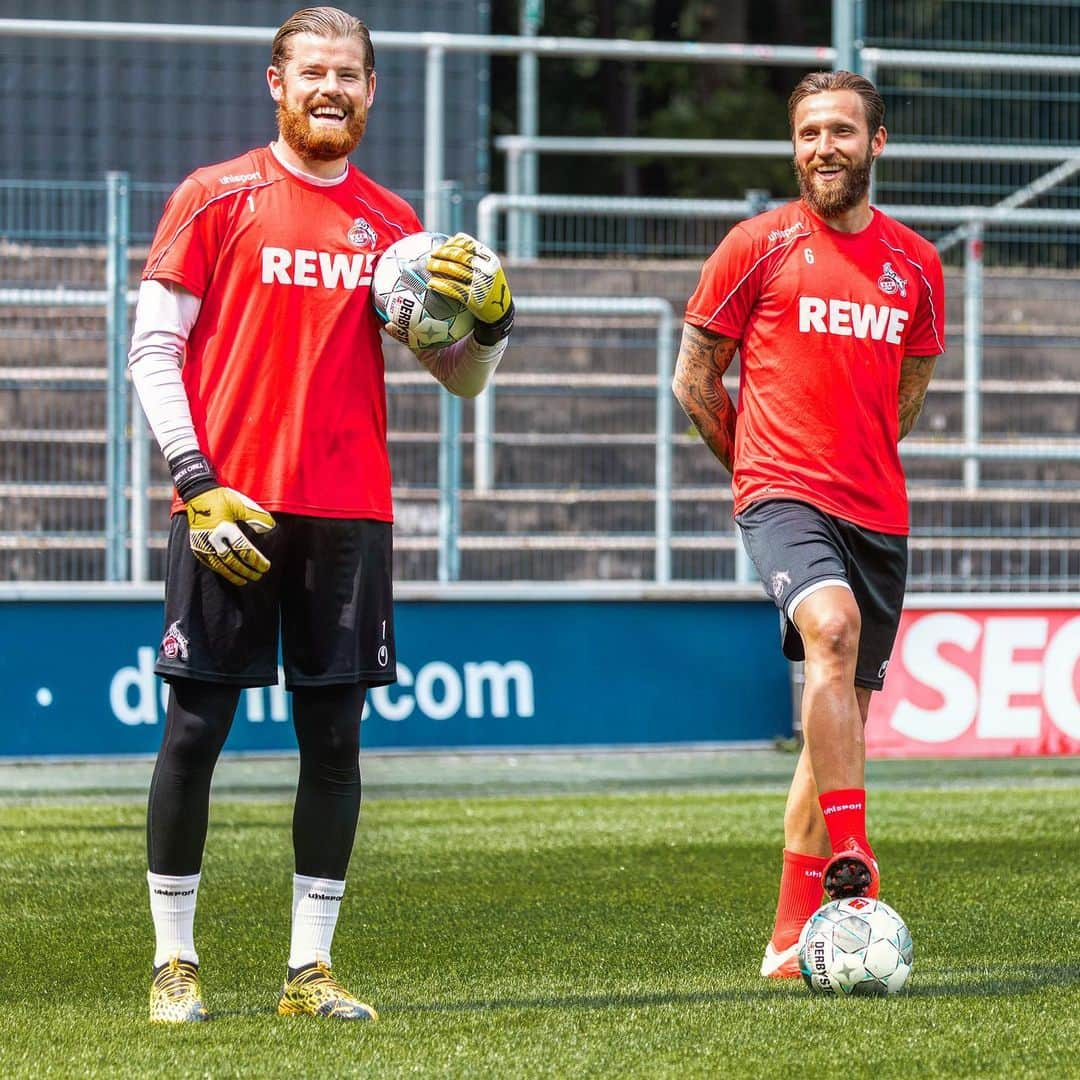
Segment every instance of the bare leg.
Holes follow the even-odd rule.
[[[832,855],[823,872],[823,888],[832,899],[854,896],[878,896],[879,872],[866,835],[865,810],[865,747],[864,726],[871,692],[857,689],[854,683],[861,624],[857,603],[850,591],[840,586],[823,588],[805,599],[795,612],[795,621],[805,644],[806,658],[802,713],[806,748],[818,795],[824,806]]]
[[[785,809],[784,824],[785,847],[789,850],[807,854],[827,857],[831,853],[828,835],[818,799],[818,788],[815,781],[808,750],[805,744],[799,757],[789,791]],[[861,723],[865,728],[872,691],[862,687],[856,687],[855,691]]]
[[[803,745],[788,794],[784,817],[784,845],[786,849],[804,854],[826,857],[831,853],[828,835],[818,799],[818,791],[814,778],[807,746]]]
[[[861,623],[857,604],[849,589],[829,586],[813,593],[797,606],[795,623],[803,639],[806,655],[802,713],[803,730],[810,768],[817,793],[839,789],[863,787],[865,750],[863,727],[864,715],[854,683],[854,679]]]
[[[815,751],[819,748],[811,743],[811,731],[825,732],[826,752],[841,749],[827,742],[842,739],[853,710],[859,737],[853,751],[860,779],[862,775],[861,731],[866,719],[871,691],[853,685],[858,636],[856,627],[853,653],[850,658],[831,656],[827,643],[807,644],[807,656],[824,654],[824,659],[810,669],[802,703],[805,740],[789,790],[784,817],[785,852],[776,916],[760,974],[767,977],[798,977],[798,967],[790,953],[803,923],[821,903],[823,867],[833,851],[819,799],[819,787],[815,777]],[[832,624],[834,604],[822,605],[826,616],[816,615],[807,620],[810,625]],[[835,753],[820,754],[826,761],[825,769],[835,771]],[[844,588],[823,591],[850,595]],[[837,680],[847,677],[846,690]],[[832,786],[822,788],[827,791],[836,789],[835,779]],[[803,616],[803,604],[796,614]]]
[[[873,691],[867,688],[856,686],[855,691],[862,725],[864,729],[867,721],[869,707]]]

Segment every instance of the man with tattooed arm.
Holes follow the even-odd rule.
[[[712,453],[732,475],[735,515],[748,553],[780,613],[782,648],[789,660],[806,660],[801,715],[804,740],[785,808],[783,864],[776,920],[760,971],[766,977],[799,977],[796,942],[800,928],[824,900],[879,893],[879,869],[866,829],[864,728],[872,692],[882,687],[900,616],[907,576],[908,503],[898,444],[917,422],[937,356],[944,352],[944,296],[941,263],[932,244],[869,204],[870,172],[887,141],[882,97],[870,81],[847,71],[809,73],[794,89],[788,107],[801,199],[735,225],[706,263],[689,305],[672,389]],[[737,351],[740,357],[738,407],[734,405],[722,380]]]

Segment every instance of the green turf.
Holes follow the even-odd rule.
[[[179,1029],[154,1029],[144,1023],[150,939],[144,872],[142,803],[130,794],[105,802],[44,796],[38,781],[0,807],[0,1074],[6,1076],[99,1076],[838,1077],[1080,1076],[1080,768],[1019,762],[983,768],[930,764],[877,766],[871,826],[885,873],[884,897],[906,915],[917,946],[911,994],[895,999],[816,1000],[800,984],[765,982],[756,973],[775,902],[784,757],[775,765],[720,770],[724,779],[687,790],[679,767],[654,791],[626,758],[631,791],[434,799],[373,797],[367,802],[334,952],[335,970],[381,1012],[376,1026],[277,1019],[272,1009],[284,959],[290,894],[289,803],[277,793],[257,798],[217,793],[196,927],[212,1024]],[[759,789],[746,789],[742,778],[757,768]],[[492,758],[489,769],[517,768]]]

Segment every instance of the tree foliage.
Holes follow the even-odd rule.
[[[787,137],[786,98],[803,71],[795,68],[703,63],[605,61],[600,58],[545,58],[540,61],[540,133],[553,135],[771,139]],[[829,5],[796,0],[545,0],[541,35],[554,36],[823,46],[830,42]],[[540,161],[540,188],[546,193],[708,197],[740,197],[747,188],[766,188],[775,195],[794,194],[795,185],[788,162],[757,159],[578,157],[545,154]],[[493,122],[499,134],[518,131],[516,58],[510,57],[493,61]],[[518,33],[518,5],[499,4],[493,15],[493,33]],[[497,163],[496,184],[501,183],[502,161]]]

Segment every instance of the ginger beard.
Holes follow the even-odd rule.
[[[872,148],[868,146],[865,158],[857,164],[842,156],[838,155],[827,163],[817,160],[804,167],[796,159],[793,163],[802,198],[819,217],[826,219],[844,214],[858,204],[869,191],[871,169],[874,159]],[[827,185],[815,185],[812,173],[826,165],[840,165],[844,170],[843,177]]]
[[[333,161],[350,155],[360,143],[366,127],[366,110],[357,110],[345,99],[332,99],[324,95],[313,95],[308,101],[297,106],[291,105],[286,87],[277,103],[277,120],[281,137],[300,157],[308,160]],[[311,115],[315,109],[326,106],[342,109],[345,114],[345,128],[327,130],[313,123]]]

